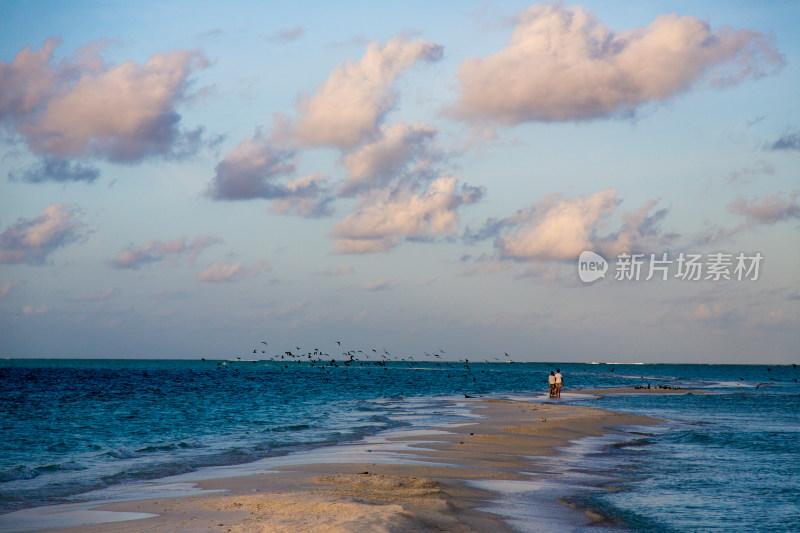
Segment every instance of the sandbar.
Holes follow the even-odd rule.
[[[514,530],[505,516],[492,510],[490,503],[503,496],[484,487],[498,482],[515,483],[556,475],[550,462],[537,463],[538,457],[551,457],[579,438],[606,434],[624,426],[656,425],[663,420],[555,402],[533,402],[476,399],[468,400],[480,417],[466,423],[448,425],[440,431],[388,438],[388,445],[397,444],[400,461],[370,461],[369,454],[361,454],[364,460],[345,463],[303,461],[296,464],[285,463],[269,473],[198,481],[199,488],[225,491],[186,497],[122,502],[99,506],[97,510],[153,515],[145,518],[54,530],[63,533],[115,533],[216,531],[227,532],[293,532],[326,533],[362,532],[509,532]],[[597,514],[563,507],[578,525],[602,521]]]

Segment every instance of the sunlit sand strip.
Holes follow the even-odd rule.
[[[368,450],[350,453],[351,462],[321,462],[308,457],[298,464],[290,464],[286,456],[274,471],[255,475],[198,481],[198,489],[226,491],[187,497],[123,502],[102,506],[99,510],[155,515],[147,518],[59,530],[63,532],[186,532],[190,531],[269,532],[337,532],[442,531],[453,532],[490,531],[497,533],[513,530],[506,520],[513,517],[486,511],[494,509],[489,503],[501,499],[506,488],[528,485],[555,473],[540,465],[537,469],[536,458],[558,454],[558,449],[581,437],[603,435],[616,426],[659,424],[659,419],[610,412],[589,407],[544,403],[475,400],[473,404],[482,417],[469,424],[453,424],[441,430],[404,435],[399,431]],[[598,516],[564,508],[575,525],[597,521]]]

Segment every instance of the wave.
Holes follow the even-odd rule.
[[[64,441],[59,442],[51,445],[45,449],[49,452],[61,453],[70,451],[71,447]]]
[[[119,448],[108,452],[105,454],[118,459],[126,459],[133,458],[137,456],[136,452],[132,449],[125,446]]]
[[[22,465],[0,472],[0,482],[6,482],[18,480],[32,479],[38,476],[40,474],[36,470],[23,465]]]
[[[182,442],[159,445],[149,445],[135,450],[134,454],[161,452],[190,449],[194,449],[207,448],[208,446],[200,442],[193,441],[187,442],[182,441]],[[129,450],[131,449],[127,448],[125,449]]]
[[[8,482],[22,480],[28,480],[33,479],[44,473],[48,473],[66,471],[76,471],[89,469],[88,467],[74,460],[71,460],[61,463],[39,466],[33,468],[22,465],[0,472],[0,482]]]
[[[692,431],[681,431],[666,435],[665,439],[669,442],[685,444],[714,444],[717,440],[707,433],[703,433]]]
[[[36,468],[37,471],[46,472],[69,471],[75,471],[84,470],[88,469],[88,467],[74,460],[70,460],[65,462],[56,464],[42,466]]]
[[[183,463],[158,463],[154,464],[145,464],[137,466],[109,475],[100,478],[104,485],[108,486],[117,484],[128,481],[133,481],[153,479],[177,475],[193,471],[194,469],[191,465]]]
[[[608,448],[613,449],[620,449],[628,447],[636,447],[655,444],[654,440],[647,438],[641,438],[637,439],[629,440],[615,443],[608,446]]]
[[[293,425],[283,426],[278,426],[266,429],[265,431],[272,432],[289,432],[300,431],[308,429],[312,429],[314,426],[307,424],[297,424]]]

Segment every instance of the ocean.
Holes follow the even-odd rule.
[[[586,438],[547,461],[561,474],[551,481],[564,489],[564,500],[610,518],[606,524],[586,531],[800,531],[800,371],[793,365],[719,365],[556,363],[450,362],[427,356],[424,361],[388,361],[372,351],[348,361],[313,361],[292,357],[277,361],[38,359],[0,360],[0,515],[27,508],[104,498],[111,490],[117,495],[143,481],[259,461],[265,458],[327,450],[401,429],[425,429],[461,419],[471,411],[469,397],[547,401],[547,375],[558,366],[565,378],[564,398],[556,401],[663,418],[668,422],[632,433]],[[648,386],[700,389],[709,394],[586,396],[568,393],[573,389]]]

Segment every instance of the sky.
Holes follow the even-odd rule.
[[[800,363],[800,4],[794,1],[496,2],[353,2],[0,2],[0,357],[231,358],[301,350],[375,349],[404,357],[438,353],[445,359],[588,362]]]

